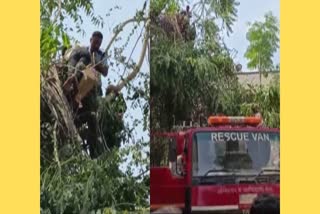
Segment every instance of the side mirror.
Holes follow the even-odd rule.
[[[177,175],[181,176],[185,176],[186,175],[185,170],[185,163],[182,155],[179,155],[177,158],[177,164],[176,171]]]

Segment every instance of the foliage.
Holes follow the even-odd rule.
[[[175,14],[179,9],[180,11],[180,7],[177,0],[151,0],[150,7],[150,11],[151,17],[157,17],[162,12],[164,12],[168,14]]]
[[[150,81],[151,93],[151,125],[152,129],[164,129],[169,130],[173,127],[175,123],[185,120],[191,120],[198,121],[208,114],[216,113],[220,110],[221,106],[219,95],[230,88],[235,79],[235,75],[233,71],[233,61],[218,34],[220,30],[214,20],[208,20],[210,13],[209,11],[204,18],[198,22],[198,32],[200,29],[200,34],[197,38],[198,45],[194,46],[194,42],[173,41],[169,38],[165,37],[161,37],[156,33],[152,33],[151,54],[151,59],[150,68],[152,73]],[[225,6],[223,2],[219,7],[217,2],[207,2],[201,2],[203,8],[209,8],[218,17],[227,20],[233,20],[233,16],[231,12],[228,19],[226,12],[222,17],[221,9],[232,5]],[[169,6],[172,1],[161,1],[154,10],[161,11]],[[231,8],[236,8],[237,4],[235,1]],[[195,3],[195,9],[201,3]]]
[[[164,37],[154,37],[152,41],[151,50],[151,64],[150,62],[151,76],[150,84],[151,90],[151,126],[153,131],[163,130],[168,131],[172,130],[174,125],[186,121],[191,121],[199,123],[206,121],[207,116],[220,113],[227,115],[251,115],[255,114],[255,109],[259,109],[263,115],[265,124],[272,127],[279,127],[279,86],[276,82],[272,85],[259,88],[252,86],[246,87],[239,84],[235,73],[233,60],[220,35],[221,30],[216,20],[209,20],[206,16],[202,16],[198,21],[197,30],[198,34],[196,47],[192,42],[173,41]],[[228,1],[228,6],[224,5],[226,1],[203,1],[204,8],[209,7],[216,10],[215,14],[218,18],[228,20],[230,24],[236,17],[236,7],[238,3],[234,1]],[[222,8],[233,8],[229,14],[226,12],[221,15]],[[169,1],[162,1],[161,9],[167,7],[163,4]],[[213,8],[212,4],[216,4]]]
[[[237,15],[237,7],[240,3],[238,1],[234,0],[207,0],[203,1],[196,1],[196,2],[193,7],[194,14],[196,18],[197,21],[211,20],[220,21],[222,22],[222,29],[226,29],[228,33],[232,32],[232,26],[235,21],[236,21]]]
[[[209,115],[215,115],[221,113],[225,115],[244,116],[253,116],[257,108],[263,116],[265,125],[269,127],[279,127],[280,117],[279,113],[280,107],[280,97],[279,84],[275,81],[269,86],[261,87],[251,86],[245,87],[238,82],[234,68],[234,63],[230,55],[228,50],[224,45],[219,35],[220,30],[214,22],[209,20],[204,20],[201,28],[203,36],[197,41],[199,45],[195,46],[192,42],[173,41],[167,38],[158,36],[153,38],[151,45],[151,56],[150,68],[151,72],[150,87],[151,128],[152,132],[165,131],[174,131],[174,125],[179,125],[184,121],[192,121],[194,125],[204,123]],[[155,137],[152,141],[151,150],[151,163],[157,166],[167,164],[165,159],[168,151],[164,144]]]
[[[41,66],[41,70],[43,71],[47,70],[48,66],[52,63],[52,59],[56,58],[59,50],[61,50],[62,46],[66,47],[70,47],[70,38],[68,35],[68,31],[72,31],[76,30],[76,32],[84,34],[85,31],[80,27],[83,23],[83,17],[79,15],[82,11],[87,16],[91,18],[92,23],[98,26],[103,26],[103,17],[94,15],[93,6],[93,0],[62,1],[46,0],[40,0],[40,17],[41,21],[40,30],[41,37],[40,38]],[[69,19],[75,24],[75,27],[71,27],[65,24],[64,20],[66,20]]]
[[[173,126],[174,121],[190,120],[192,119],[199,120],[198,111],[206,114],[215,112],[218,108],[217,101],[217,95],[227,88],[229,83],[234,77],[232,70],[232,60],[228,57],[221,53],[220,57],[213,57],[201,54],[201,50],[194,49],[187,44],[176,44],[171,47],[167,45],[152,47],[151,72],[152,70],[151,81],[151,99],[152,113],[151,121],[155,127],[154,121],[160,122],[160,127],[165,127],[169,129]],[[217,87],[218,84],[222,87]]]
[[[249,89],[244,90],[245,99],[241,103],[240,109],[240,113],[244,115],[253,115],[256,108],[261,113],[264,121],[264,124],[268,127],[280,128],[280,88],[279,79],[275,78],[270,84],[263,87],[256,87],[250,86]]]
[[[255,21],[250,27],[247,34],[247,39],[250,43],[246,51],[245,56],[249,61],[247,66],[250,68],[256,68],[262,72],[267,71],[273,68],[273,63],[272,59],[273,55],[279,47],[279,30],[278,21],[276,17],[270,12],[264,16],[265,21],[261,22]]]
[[[61,169],[57,165],[53,165],[43,170],[41,177],[41,203],[42,213],[89,213],[93,211],[95,213],[99,210],[103,210],[108,207],[118,210],[126,210],[131,211],[135,210],[137,205],[141,207],[146,207],[147,203],[146,199],[148,196],[149,188],[147,176],[140,179],[133,176],[130,170],[123,172],[119,169],[119,165],[126,153],[131,152],[127,149],[119,150],[115,149],[110,152],[106,153],[97,160],[93,160],[82,155],[74,155],[68,159],[61,163]],[[142,161],[136,158],[135,161]]]
[[[82,26],[84,19],[89,19],[94,26],[103,28],[104,22],[100,15],[94,13],[93,1],[74,0],[66,1],[41,0],[41,37],[40,41],[41,59],[41,186],[41,213],[110,213],[110,210],[118,210],[137,211],[148,206],[148,192],[149,186],[148,163],[144,149],[148,143],[140,140],[136,141],[134,145],[127,145],[123,148],[119,147],[133,141],[133,128],[123,122],[123,116],[126,111],[128,98],[121,95],[116,97],[110,102],[103,98],[99,99],[99,109],[95,115],[98,121],[99,146],[100,156],[93,161],[85,152],[82,137],[87,133],[84,127],[76,128],[74,121],[74,115],[62,90],[61,86],[65,79],[61,74],[62,70],[60,52],[63,47],[69,47],[74,40],[69,33],[75,31],[79,34],[86,34]],[[122,47],[115,46],[109,56],[110,69],[119,68],[122,64],[125,68],[133,69],[136,63],[130,58],[126,60],[123,56],[123,52],[129,43],[131,36],[137,31],[137,26],[143,19],[145,9],[139,10],[133,20],[135,24],[131,33]],[[139,94],[131,100],[138,102],[148,98],[147,93],[148,77],[139,73],[140,81],[145,83],[139,87]],[[136,94],[137,88],[129,82],[126,86],[133,89],[128,95]],[[140,175],[134,178],[133,174],[134,169],[139,171]],[[116,26],[115,31],[120,33],[123,29]],[[145,116],[148,115],[148,105],[145,105]],[[127,163],[125,169],[120,170],[123,163]],[[114,9],[121,9],[117,5]],[[74,26],[69,25],[71,20]],[[132,158],[127,160],[128,156]]]
[[[280,89],[279,80],[274,78],[269,85],[258,87],[255,85],[250,85],[244,86],[239,84],[234,86],[233,89],[224,92],[221,99],[223,104],[222,112],[227,115],[236,115],[251,116],[259,112],[261,113],[264,121],[265,126],[269,127],[278,128],[280,127]]]

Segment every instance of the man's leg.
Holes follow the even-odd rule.
[[[98,130],[96,117],[94,114],[90,114],[87,119],[88,129],[87,142],[89,146],[89,149],[91,158],[96,158],[99,156],[98,139]]]

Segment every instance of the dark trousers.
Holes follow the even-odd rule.
[[[86,124],[87,128],[84,129],[86,130],[81,130],[81,136],[85,143],[89,148],[89,151],[91,158],[97,158],[99,153],[98,144],[98,130],[97,119],[93,111],[82,111],[80,110],[77,115],[76,118],[75,122],[77,127],[80,128],[84,125]]]

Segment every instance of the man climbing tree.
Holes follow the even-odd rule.
[[[137,2],[131,5],[131,9],[125,11],[126,19],[118,19],[123,13],[119,1],[114,3],[92,0],[73,0],[63,1],[41,0],[41,38],[40,42],[41,58],[40,62],[41,70],[41,136],[41,213],[106,213],[125,210],[136,213],[148,207],[148,171],[144,172],[148,165],[148,158],[144,151],[148,144],[148,140],[136,135],[136,121],[141,117],[133,115],[133,124],[124,122],[131,119],[131,109],[126,111],[125,101],[129,100],[130,107],[134,109],[148,110],[148,66],[142,66],[146,60],[146,53],[148,53],[149,35],[149,15],[148,7],[140,8],[142,3]],[[88,86],[87,82],[90,71],[95,70],[97,75],[101,74],[97,66],[92,67],[93,62],[99,62],[100,58],[98,52],[101,42],[97,46],[91,45],[96,40],[102,40],[102,36],[93,36],[88,30],[88,26],[100,29],[106,42],[102,50],[108,58],[109,71],[120,71],[109,79],[116,85],[109,88],[107,96],[99,97],[100,86],[94,87],[84,96],[80,96],[82,108],[77,105],[76,95],[83,91],[82,86]],[[72,41],[81,40],[88,32],[91,42],[82,48],[76,46]],[[89,117],[83,116],[80,122],[80,112],[88,112],[94,114],[93,120],[98,123],[88,124]],[[99,109],[86,105],[92,94],[96,94],[94,101]],[[138,89],[147,92],[133,100],[128,99]],[[85,149],[88,154],[84,154],[82,147],[90,142],[97,142],[96,147]],[[60,54],[61,46],[69,48],[73,47],[69,55]],[[114,34],[106,39],[104,33],[112,25],[117,25],[112,28]],[[70,78],[79,71],[78,83]],[[146,110],[143,117],[147,121],[148,114]],[[68,60],[63,60],[61,56],[69,56]],[[132,158],[127,159],[128,154],[134,154]],[[93,162],[90,156],[98,156]],[[121,98],[121,89],[126,96]],[[89,138],[88,129],[93,137]],[[140,173],[137,177],[133,170]],[[80,69],[82,62],[85,69]],[[63,84],[69,79],[70,84]],[[119,167],[126,162],[126,167]],[[76,63],[71,65],[74,58]],[[67,65],[73,66],[67,69]],[[142,105],[130,105],[138,103]],[[143,126],[148,127],[146,122]],[[72,109],[70,103],[74,104]],[[107,71],[106,66],[103,71]]]
[[[191,13],[189,5],[188,7],[187,5],[186,10],[182,10],[181,12],[177,13],[173,16],[168,14],[161,14],[154,20],[154,24],[159,27],[164,34],[169,38],[174,40],[193,41],[195,38],[195,31],[194,26],[190,25]]]
[[[71,52],[69,57],[66,57],[68,66],[68,73],[72,74],[66,81],[63,86],[64,90],[73,109],[76,114],[75,123],[78,128],[81,128],[85,125],[87,125],[87,132],[81,134],[81,136],[89,147],[90,156],[93,158],[97,157],[99,153],[98,149],[97,124],[96,114],[98,107],[98,102],[97,97],[102,96],[101,83],[100,77],[97,79],[98,83],[93,86],[90,86],[82,79],[88,66],[93,66],[94,70],[90,70],[87,72],[93,72],[97,71],[103,75],[106,76],[108,72],[108,68],[101,61],[103,60],[104,54],[100,49],[103,37],[102,32],[97,31],[92,34],[89,47],[75,47]],[[87,89],[87,94],[84,94],[79,97],[80,82],[83,81],[82,87],[90,87]]]

